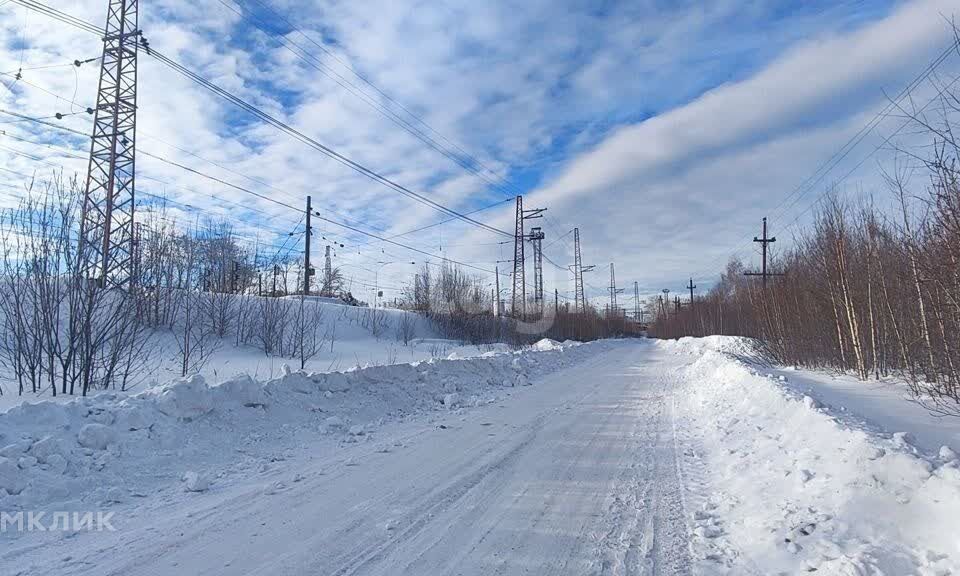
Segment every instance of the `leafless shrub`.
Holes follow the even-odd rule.
[[[410,341],[416,336],[416,319],[412,314],[404,313],[400,315],[395,324],[395,335],[397,340],[403,342],[404,346],[409,346]]]
[[[257,339],[263,352],[268,355],[276,354],[283,355],[283,336],[286,329],[289,310],[288,302],[279,298],[260,298],[258,302],[257,331]]]
[[[392,365],[397,363],[399,352],[395,345],[388,345],[386,351],[385,362],[384,360],[385,365]]]
[[[140,290],[116,290],[104,282],[84,276],[89,255],[77,253],[78,240],[75,232],[81,195],[74,181],[65,181],[56,174],[43,183],[27,183],[24,199],[18,207],[3,214],[0,242],[2,249],[2,290],[0,308],[4,332],[0,338],[0,361],[16,375],[19,393],[49,389],[51,393],[86,393],[91,390],[129,386],[147,360],[145,341],[147,330],[139,315],[143,308]]]
[[[186,376],[200,371],[218,348],[221,342],[209,323],[205,322],[196,312],[205,296],[201,292],[187,291],[182,296],[182,313],[178,315],[178,320],[175,324],[174,333],[180,356],[181,376]]]
[[[289,340],[287,348],[292,358],[297,358],[300,362],[300,370],[304,369],[306,362],[315,356],[324,345],[326,334],[323,330],[324,309],[314,302],[310,302],[301,294],[297,299],[297,305],[292,314],[291,325],[293,329],[289,331]]]

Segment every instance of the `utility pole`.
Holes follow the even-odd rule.
[[[766,290],[767,284],[767,278],[771,276],[782,276],[782,274],[768,272],[768,244],[775,243],[777,238],[767,236],[767,217],[762,218],[762,237],[758,238],[754,237],[753,242],[760,243],[762,247],[762,268],[760,273],[752,272],[745,272],[744,276],[762,276],[762,287]]]
[[[499,272],[498,267],[495,267],[495,296],[494,300],[495,310],[495,316],[499,317],[501,314],[500,286],[499,279]]]
[[[512,316],[517,317],[526,317],[526,297],[524,243],[528,238],[524,232],[524,220],[542,218],[542,213],[547,209],[537,209],[523,210],[522,196],[516,196],[516,221],[514,243],[515,248],[514,255],[513,287],[512,296]]]
[[[675,296],[674,304],[675,308],[674,313],[675,316],[678,315],[681,309],[681,303],[679,295]]]
[[[616,291],[615,272],[614,267],[614,263],[610,262],[610,285],[609,289],[610,295],[610,315],[612,316],[615,312],[617,308]]]
[[[692,308],[694,301],[694,289],[698,287],[697,286],[693,284],[693,281],[691,276],[687,288],[689,289],[690,295],[690,302]]]
[[[543,280],[542,259],[542,241],[545,236],[540,227],[535,227],[531,229],[529,237],[532,244],[534,257],[534,301],[537,308],[537,312],[542,316],[544,309]]]
[[[138,13],[138,0],[109,0],[104,39],[104,43],[87,175],[81,214],[78,256],[78,267],[82,275],[113,287],[125,287],[131,282],[135,199],[135,154],[137,93]]]
[[[305,232],[304,263],[304,295],[310,295],[311,276],[314,274],[310,259],[311,239],[312,235],[311,220],[312,211],[311,202],[311,197],[309,194],[306,199],[306,216],[305,221],[306,225]]]
[[[557,316],[559,312],[559,304],[558,302],[559,298],[559,294],[558,289],[555,288],[555,316]]]
[[[635,319],[639,324],[640,320],[640,308],[639,293],[638,282],[635,281],[634,283],[635,315]]]

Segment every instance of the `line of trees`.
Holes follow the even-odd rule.
[[[324,323],[324,308],[310,303],[302,292],[302,266],[290,259],[273,258],[266,266],[260,250],[241,243],[229,223],[215,221],[179,227],[164,210],[142,211],[143,221],[137,222],[130,289],[117,289],[87,276],[86,255],[78,253],[79,216],[83,195],[77,181],[54,174],[48,180],[27,182],[21,203],[0,213],[0,367],[14,382],[18,393],[87,394],[92,390],[126,389],[144,380],[158,361],[156,335],[167,335],[175,344],[182,376],[199,371],[224,342],[255,347],[268,354],[299,360],[301,368],[326,344],[335,341],[337,318]],[[319,283],[327,295],[341,295],[342,275],[337,268],[325,269]],[[344,299],[353,301],[351,294],[343,292]]]
[[[952,132],[950,118],[960,110],[960,100],[946,92],[935,123],[916,113],[913,120],[934,135],[933,152],[926,158],[900,152],[921,168],[899,161],[891,171],[882,173],[886,188],[883,199],[892,199],[887,210],[880,210],[872,199],[846,200],[833,192],[819,203],[811,226],[796,236],[791,248],[775,259],[774,269],[783,274],[764,288],[758,279],[743,277],[744,267],[738,260],[730,261],[717,286],[678,313],[654,309],[656,317],[649,334],[659,337],[720,334],[757,337],[779,362],[851,372],[863,380],[893,375],[907,378],[917,399],[937,413],[960,414],[960,164],[960,147]]]
[[[623,316],[603,314],[588,304],[583,312],[572,311],[569,302],[559,306],[554,303],[538,303],[530,299],[527,303],[527,314],[518,319],[495,313],[498,306],[494,292],[487,279],[464,271],[461,267],[444,260],[439,265],[423,264],[411,283],[403,291],[399,304],[401,308],[418,312],[429,318],[437,331],[446,337],[476,344],[503,342],[519,345],[530,344],[546,337],[560,341],[571,340],[586,341],[621,336],[625,333],[625,324]]]

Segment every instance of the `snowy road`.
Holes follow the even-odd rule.
[[[145,518],[144,526],[107,536],[117,542],[98,542],[99,552],[85,553],[66,561],[72,574],[254,574],[341,575],[366,574],[686,574],[690,572],[681,477],[678,473],[671,398],[678,359],[646,346],[624,345],[518,392],[508,401],[449,417],[443,426],[408,425],[384,430],[376,443],[362,443],[339,452],[334,460],[316,461],[298,472],[306,478],[271,496],[249,487],[216,500],[198,499],[200,507],[168,511],[166,518]],[[388,452],[379,452],[385,442],[397,445]]]
[[[960,537],[955,520],[960,511],[960,461],[948,449],[935,456],[920,454],[903,434],[877,433],[796,393],[783,381],[737,359],[750,343],[722,338],[668,342],[610,342],[600,346],[406,369],[403,382],[382,380],[396,369],[375,369],[352,376],[353,387],[337,396],[323,395],[325,409],[317,411],[315,381],[310,395],[294,391],[296,380],[268,384],[270,407],[218,409],[195,422],[175,421],[174,426],[193,426],[191,434],[180,436],[186,460],[172,474],[188,467],[216,475],[210,490],[186,493],[177,478],[153,492],[131,486],[117,504],[105,504],[115,515],[116,532],[27,533],[0,543],[0,573],[14,575],[294,575],[298,576],[556,574],[589,575],[747,575],[807,573],[875,575],[960,573]],[[411,397],[428,407],[362,426],[340,426],[322,435],[315,424],[327,420],[339,397],[358,414],[376,414]],[[448,401],[455,373],[458,391],[483,393],[465,409]],[[509,387],[518,358],[534,385]],[[217,448],[188,449],[213,434],[230,439]],[[468,387],[461,370],[498,375]],[[117,462],[136,462],[143,454],[126,447],[116,451]],[[149,473],[163,481],[172,472],[155,466]],[[311,414],[297,425],[281,417]],[[97,495],[75,504],[74,509],[99,501]]]

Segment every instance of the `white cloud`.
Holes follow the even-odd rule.
[[[531,195],[528,202],[551,206],[567,220],[578,222],[591,241],[584,246],[591,262],[616,260],[624,271],[620,277],[640,280],[644,284],[678,283],[696,271],[719,274],[727,258],[754,229],[758,220],[871,118],[885,100],[881,88],[895,92],[949,44],[950,32],[942,16],[954,7],[952,2],[932,0],[908,3],[880,21],[846,33],[816,37],[786,53],[750,78],[715,88],[691,102],[637,124],[621,128],[572,162],[553,180]],[[810,195],[814,196],[875,146],[879,135],[865,141],[855,154]],[[897,124],[887,120],[877,134],[890,133]],[[833,105],[848,98],[853,104]],[[793,213],[808,207],[804,202]],[[931,92],[926,85],[917,92]],[[955,59],[948,64],[957,69]]]

